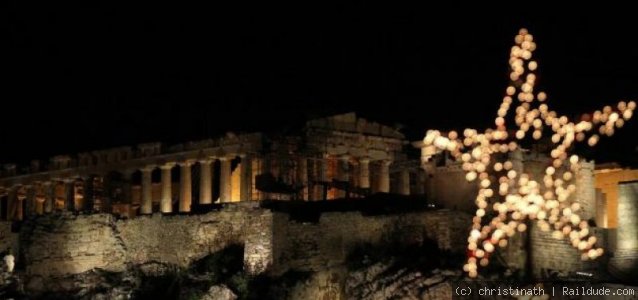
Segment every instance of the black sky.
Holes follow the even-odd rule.
[[[5,49],[1,66],[0,162],[19,161],[148,141],[179,142],[215,136],[226,131],[258,131],[297,126],[306,118],[356,110],[365,117],[390,124],[401,123],[412,138],[418,139],[427,128],[485,127],[491,124],[508,79],[507,59],[514,35],[520,27],[526,27],[535,35],[539,48],[535,55],[540,64],[539,85],[548,92],[552,105],[560,112],[588,112],[621,99],[638,99],[638,21],[618,15],[494,13],[485,15],[476,10],[462,12],[412,5],[345,4],[326,6],[253,6],[249,3],[238,3],[238,7],[181,7],[106,3],[87,6],[52,4],[37,6],[21,1],[8,1],[2,11],[3,32],[1,43]],[[616,138],[616,144],[603,143],[596,154],[604,153],[620,158],[636,148],[637,121],[633,120]]]

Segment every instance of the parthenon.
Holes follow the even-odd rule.
[[[217,203],[263,200],[268,199],[309,201],[364,197],[370,193],[423,194],[425,177],[416,152],[413,159],[409,158],[410,146],[403,134],[394,128],[365,120],[351,113],[308,121],[299,135],[268,136],[261,133],[234,134],[228,133],[222,137],[167,146],[160,143],[146,143],[131,147],[121,147],[69,155],[54,156],[46,163],[33,160],[28,168],[19,167],[14,164],[4,164],[0,179],[0,220],[22,220],[30,215],[48,214],[56,211],[93,212],[107,212],[124,217],[157,213],[185,213]]]

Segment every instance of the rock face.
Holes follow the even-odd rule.
[[[466,246],[469,216],[462,213],[449,211],[431,211],[425,212],[390,215],[365,216],[358,212],[336,212],[322,214],[317,223],[288,221],[287,216],[279,213],[273,224],[274,254],[274,272],[279,275],[289,269],[305,271],[316,271],[345,264],[348,255],[360,244],[384,244],[392,240],[399,244],[408,245],[422,244],[426,240],[433,240],[440,249],[455,252],[463,252]]]
[[[207,292],[201,299],[202,300],[233,300],[237,299],[237,297],[229,288],[224,285],[217,285],[210,287],[210,288]]]
[[[184,270],[200,259],[233,245],[240,245],[243,249],[243,268],[249,274],[260,274],[266,272],[275,276],[290,270],[310,272],[341,266],[347,262],[347,256],[360,244],[382,244],[391,240],[399,244],[415,245],[427,240],[433,240],[439,248],[454,251],[464,248],[468,218],[451,211],[428,211],[379,215],[364,215],[360,212],[324,212],[316,222],[303,222],[291,220],[289,214],[252,206],[232,205],[220,210],[198,215],[183,215],[165,216],[158,214],[130,219],[118,219],[108,214],[76,215],[67,213],[39,216],[26,222],[20,232],[20,245],[26,273],[25,288],[31,294],[66,292],[76,294],[93,288],[105,290],[110,288],[100,284],[99,276],[115,274],[120,277],[133,270],[147,276],[161,276],[172,270]]]
[[[416,271],[410,271],[406,269],[392,270],[392,263],[378,263],[356,272],[351,273],[346,280],[345,291],[348,293],[344,299],[445,299],[452,299],[452,289],[449,281],[458,279],[462,275],[460,271],[442,271],[437,269],[427,274]]]
[[[69,292],[76,293],[82,290],[101,287],[99,277],[107,273],[123,274],[133,268],[149,276],[161,275],[170,269],[188,267],[195,261],[233,244],[244,244],[248,235],[259,228],[269,228],[268,224],[261,223],[270,219],[261,217],[262,214],[271,214],[266,210],[254,211],[238,209],[200,215],[164,217],[158,214],[151,217],[140,217],[129,220],[117,220],[110,214],[77,215],[67,214],[56,214],[35,219],[24,226],[20,234],[26,269],[26,290],[35,295],[45,292]],[[269,266],[270,248],[250,257],[253,261],[266,260],[261,266]],[[246,229],[252,225],[255,229]]]
[[[2,269],[0,272],[0,299],[8,299],[21,296],[21,291],[22,287],[18,277],[14,273],[6,272]]]

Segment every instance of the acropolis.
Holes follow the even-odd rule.
[[[33,161],[28,168],[5,164],[2,179],[2,247],[17,250],[27,291],[36,295],[44,292],[74,290],[73,284],[63,282],[95,269],[120,273],[135,265],[154,277],[166,273],[170,266],[185,268],[199,259],[233,244],[243,245],[244,270],[251,274],[282,274],[290,270],[317,270],[346,261],[344,254],[354,250],[358,243],[381,243],[384,235],[399,230],[422,231],[425,239],[432,239],[442,249],[462,254],[474,204],[465,200],[478,189],[466,181],[461,165],[441,155],[426,160],[421,156],[423,141],[409,141],[396,129],[348,113],[308,121],[299,136],[269,136],[259,133],[238,134],[230,133],[218,138],[173,145],[154,143],[53,157],[48,163]],[[592,231],[611,252],[602,259],[591,262],[582,261],[569,245],[536,228],[531,231],[531,245],[527,247],[520,238],[514,238],[502,254],[506,266],[512,269],[527,269],[526,253],[531,250],[531,272],[536,279],[560,272],[603,272],[628,281],[638,260],[635,231],[636,171],[612,166],[597,168],[593,162],[583,162],[575,175],[576,193],[573,198],[583,206],[584,217],[593,224]],[[522,149],[509,155],[516,169],[534,172],[547,163],[548,158],[536,149]],[[414,207],[389,214],[369,215],[360,204],[382,196],[386,207]],[[322,210],[312,226],[294,220],[294,212],[276,203],[298,203],[300,210]],[[321,203],[338,205],[344,201],[356,204],[342,212],[332,212],[329,206],[320,209]],[[399,243],[415,243],[410,238]]]
[[[139,3],[93,2],[80,5],[54,2],[41,4],[10,0],[5,10],[1,97],[3,105],[0,125],[0,299],[101,300],[152,299],[209,300],[287,300],[618,299],[638,300],[638,151],[636,114],[638,94],[637,22],[618,13],[570,14],[516,7],[493,15],[456,9],[448,15],[424,2],[263,3],[211,2],[208,7]]]

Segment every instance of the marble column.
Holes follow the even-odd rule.
[[[240,155],[241,160],[240,167],[241,168],[240,173],[241,176],[240,181],[240,201],[251,201],[252,179],[252,168],[251,159],[246,155]]]
[[[15,219],[18,220],[22,221],[24,219],[25,215],[24,206],[25,208],[25,203],[27,200],[27,194],[25,193],[28,193],[29,186],[24,186],[21,188],[23,193],[18,192],[17,197],[16,208]]]
[[[231,183],[231,159],[227,157],[223,157],[219,159],[220,161],[220,202],[224,203],[231,201],[231,194],[232,190]]]
[[[180,177],[180,187],[179,212],[190,212],[192,203],[192,192],[191,171],[191,167],[194,162],[186,161],[179,164],[181,169]]]
[[[172,168],[177,164],[170,162],[172,163],[167,163],[160,166],[161,172],[161,183],[162,185],[160,205],[160,211],[163,213],[172,213]]]
[[[48,214],[52,212],[54,208],[54,204],[56,199],[56,192],[55,194],[57,182],[53,181],[50,181],[43,184],[44,202],[43,207],[44,205],[44,212]]]
[[[7,210],[5,216],[6,216],[6,220],[11,221],[15,219],[18,201],[18,192],[19,186],[13,186],[8,189],[7,202]]]
[[[256,181],[262,173],[261,172],[263,165],[262,159],[258,157],[252,157],[251,160],[251,200],[260,201],[258,200],[263,200],[262,193],[257,187]]]
[[[323,184],[320,187],[320,196],[317,200],[327,200],[328,198],[328,189],[326,185],[328,180],[329,180],[328,175],[328,161],[329,157],[325,156],[319,160],[319,172],[320,180]]]
[[[399,172],[398,185],[398,193],[402,195],[410,195],[410,175],[409,170],[405,169],[404,169]]]
[[[64,210],[69,211],[75,211],[75,179],[64,179],[64,197],[65,201]]]
[[[379,177],[378,183],[379,187],[378,186],[378,191],[384,193],[389,193],[390,191],[390,178],[389,167],[392,162],[393,161],[388,160],[384,160],[380,162],[380,166],[378,175]]]
[[[44,204],[46,200],[46,197],[47,189],[44,184],[45,183],[41,183],[40,182],[39,187],[36,191],[34,198],[34,204],[35,214],[38,215],[43,215],[44,213]]]
[[[37,185],[28,185],[24,188],[26,188],[26,210],[24,214],[25,218],[36,214],[36,201],[37,189]]]
[[[370,188],[370,175],[369,164],[370,160],[366,158],[364,158],[359,160],[359,177],[360,175],[359,182],[360,188]]]
[[[199,160],[200,169],[200,173],[199,196],[199,204],[212,204],[212,173],[211,166],[212,160],[209,159]]]
[[[300,195],[301,200],[309,200],[308,189],[309,191],[308,184],[308,166],[307,161],[308,161],[306,157],[299,157],[298,159],[297,170],[298,184],[301,186]]]
[[[142,176],[141,186],[142,193],[142,197],[140,209],[140,214],[152,214],[152,172],[155,167],[153,166],[147,166],[141,169]]]
[[[337,161],[337,171],[336,178],[341,184],[343,188],[337,189],[336,198],[347,198],[347,186],[349,185],[350,177],[350,156],[346,155],[342,155]]]

